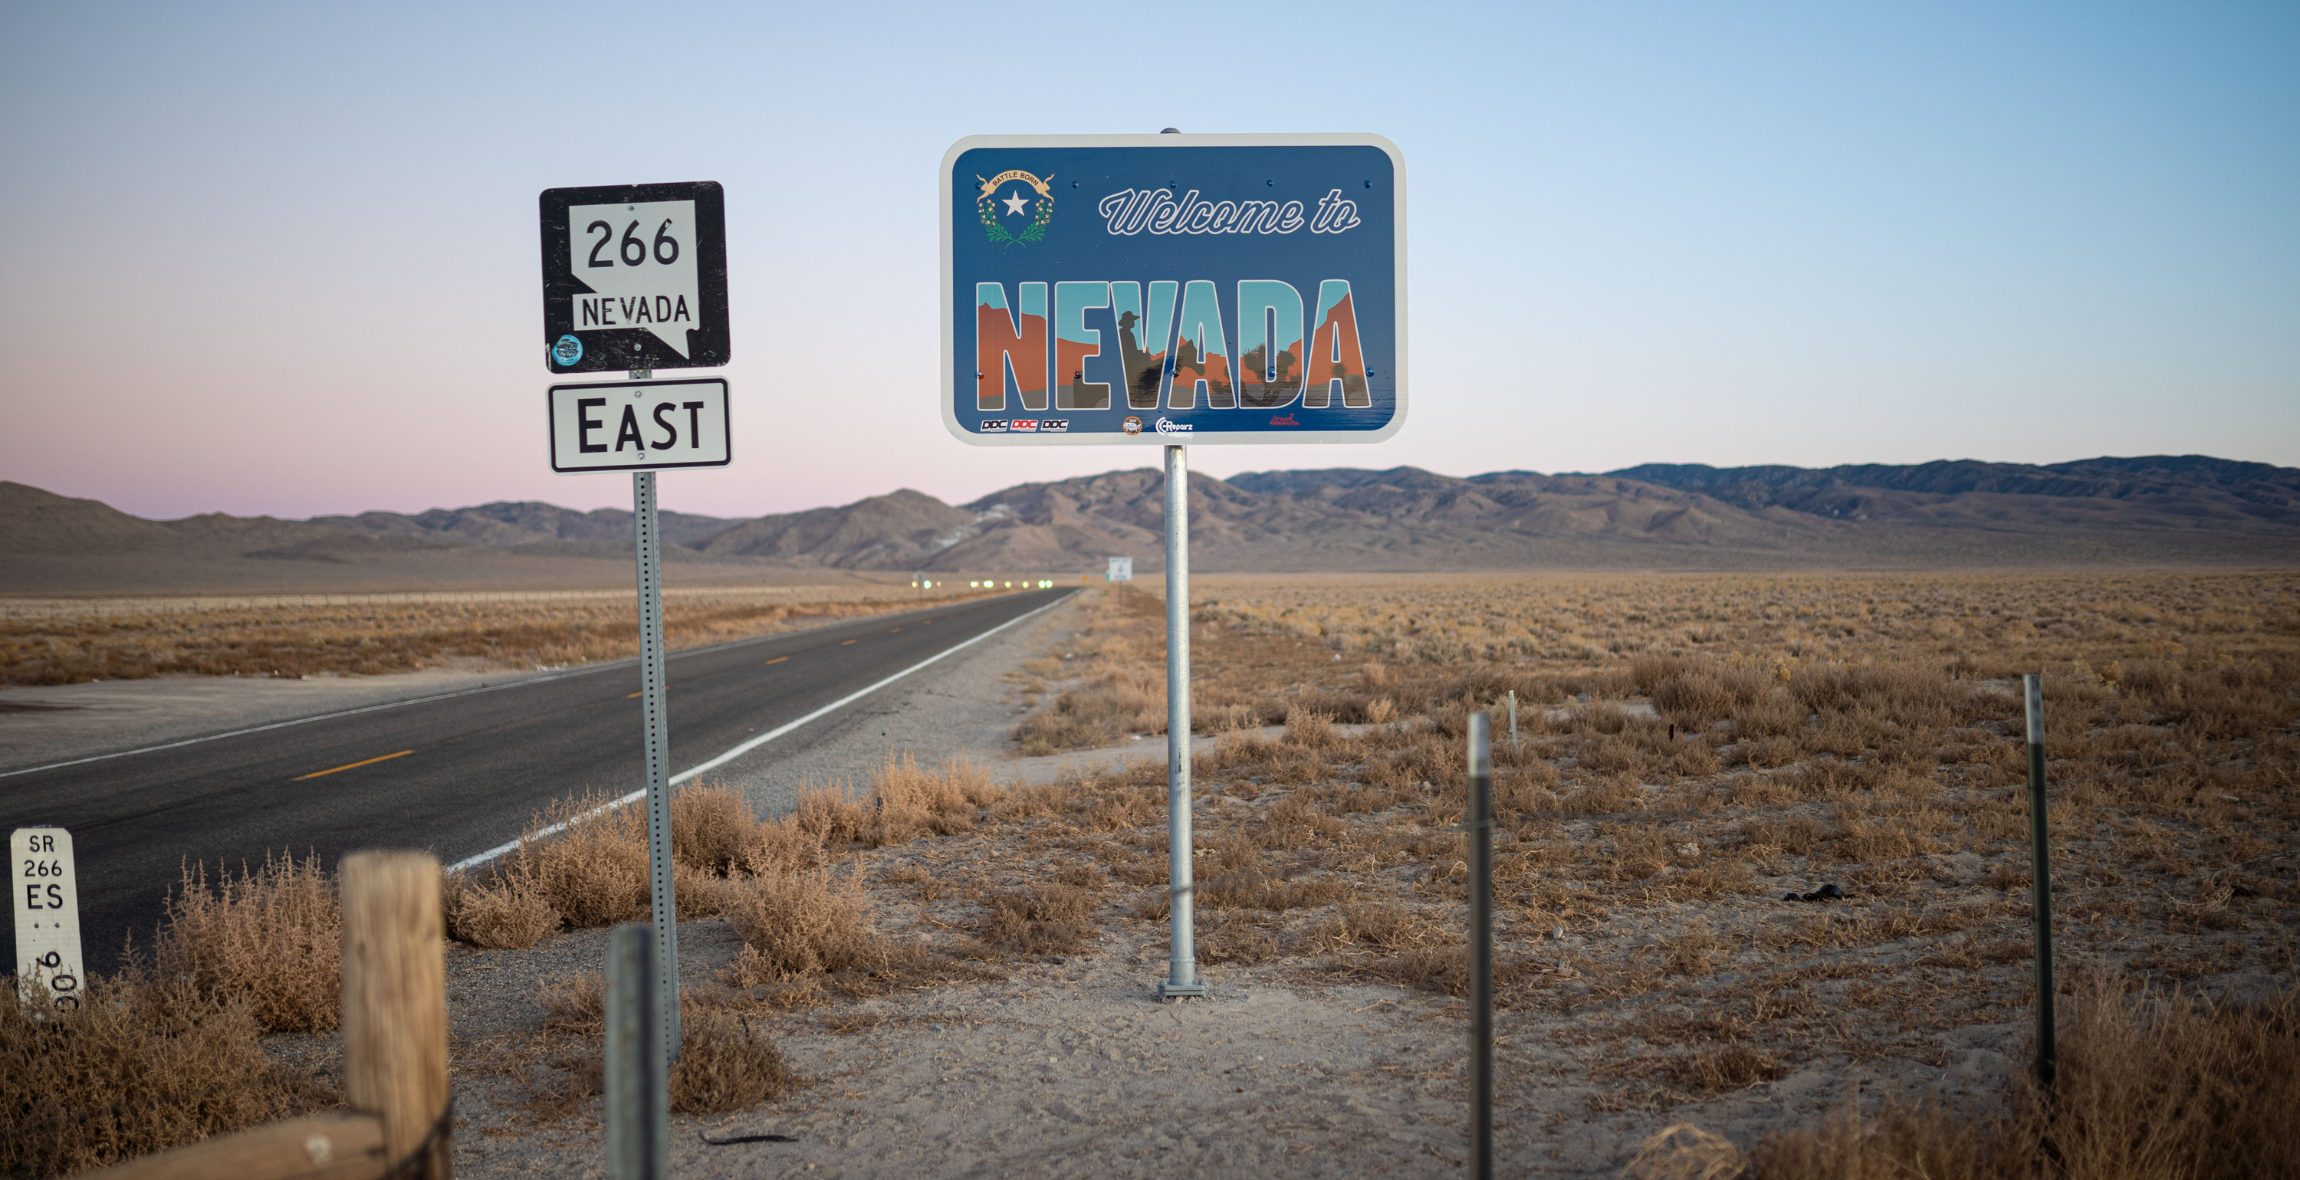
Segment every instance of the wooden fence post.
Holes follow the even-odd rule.
[[[342,922],[342,1020],[345,1098],[350,1107],[382,1116],[387,1157],[396,1163],[419,1153],[426,1158],[409,1172],[429,1180],[450,1180],[451,1146],[444,984],[444,952],[439,865],[430,855],[404,852],[364,852],[345,857],[340,866]]]
[[[342,925],[342,1014],[344,1095],[350,1108],[274,1123],[148,1155],[81,1177],[89,1180],[450,1180],[452,1141],[448,1099],[444,957],[439,865],[427,853],[363,852],[346,857],[339,866]]]

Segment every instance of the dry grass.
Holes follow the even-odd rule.
[[[2016,674],[2044,671],[2063,961],[2155,985],[2243,996],[2300,968],[2300,796],[2300,578],[2278,574],[1683,577],[1205,578],[1194,614],[1198,894],[1202,964],[1271,965],[1309,981],[1335,972],[1458,996],[1465,982],[1464,733],[1469,712],[1519,702],[1518,748],[1497,726],[1495,866],[1502,947],[1553,946],[1499,964],[1504,1006],[1573,1012],[1592,1045],[1645,1039],[1589,1075],[1599,1110],[1674,1110],[1775,1080],[1822,1059],[1939,1061],[1947,1032],[2003,1022],[2026,1007],[2026,802]],[[1163,816],[1154,775],[1089,777],[1009,798],[978,833],[1024,850],[1031,871],[999,881],[1000,897],[1037,889],[1075,857],[1101,858],[1117,885],[1102,922],[1164,922]],[[1161,685],[1126,672],[1157,668],[1160,602],[1138,593],[1122,612],[1108,598],[1055,659],[1033,668],[1048,704],[1015,731],[1029,752],[1158,731]],[[949,886],[985,853],[908,853],[904,876],[883,878],[944,922],[962,921],[966,891]],[[1801,901],[1826,884],[1842,897]]]
[[[1097,907],[1095,894],[1077,885],[1058,882],[992,893],[985,900],[985,916],[980,931],[984,942],[1026,955],[1076,953],[1101,932],[1089,919]]]
[[[2098,982],[2084,991],[2062,1039],[2058,1083],[2049,1098],[2024,1078],[2011,1083],[2009,1109],[1979,1116],[1932,1101],[1891,1100],[1872,1112],[1849,1106],[1821,1124],[1772,1135],[1753,1152],[1755,1168],[1767,1180],[1880,1180],[1914,1175],[1995,1180],[2041,1175],[2060,1180],[2152,1180],[2161,1176],[2221,1180],[2300,1174],[2300,1138],[2291,1134],[2290,1114],[2300,1107],[2300,991],[2286,990],[2248,1004],[2199,1002],[2175,992],[2120,992]]]
[[[724,994],[690,988],[681,997],[681,1052],[669,1075],[672,1108],[685,1113],[713,1114],[742,1109],[780,1096],[796,1082],[774,1041],[743,1012],[729,1009]],[[543,984],[534,997],[546,1013],[543,1032],[565,1038],[543,1054],[547,1063],[568,1072],[563,1086],[543,1090],[533,1104],[544,1117],[565,1117],[601,1091],[604,1073],[601,1043],[605,1025],[606,991],[604,976],[593,972]]]
[[[691,1114],[718,1114],[744,1109],[781,1096],[795,1081],[777,1047],[764,1032],[754,1029],[748,1016],[689,1001],[681,1006],[681,1053],[669,1076],[670,1101],[674,1110]]]
[[[870,927],[866,897],[858,887],[825,871],[800,874],[773,874],[746,878],[723,914],[745,945],[725,978],[734,986],[753,987],[786,982],[806,976],[853,971],[868,972],[887,966],[892,952]]]
[[[100,1166],[192,1141],[335,1105],[336,1095],[308,1071],[276,1064],[261,1049],[255,1005],[246,997],[223,998],[186,980],[162,984],[132,972],[121,977],[91,980],[81,1006],[34,1018],[13,1001],[0,1006],[0,1175],[52,1175]]]
[[[627,658],[637,652],[636,611],[628,598],[471,596],[461,602],[442,595],[420,602],[394,602],[364,595],[336,604],[265,605],[192,611],[62,614],[53,617],[0,619],[0,684],[46,685],[179,674],[289,678],[323,674],[373,675],[441,667],[528,668]],[[673,650],[802,628],[831,620],[912,609],[919,605],[907,589],[859,587],[806,587],[772,603],[672,595],[665,602],[665,640]]]
[[[156,956],[158,978],[181,982],[217,1004],[245,1003],[249,1015],[267,1032],[314,1032],[335,1029],[340,1017],[340,924],[334,880],[320,866],[316,853],[300,862],[284,854],[255,870],[243,865],[238,876],[220,869],[215,889],[208,886],[204,864],[185,868],[179,889],[171,894]]]

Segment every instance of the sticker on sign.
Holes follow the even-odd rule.
[[[51,827],[15,828],[10,843],[11,892],[13,897],[19,994],[24,1003],[34,1003],[43,992],[56,1007],[78,1007],[85,983],[78,915],[72,838],[65,829]]]
[[[551,386],[548,393],[551,462],[554,472],[641,471],[688,467],[726,466],[731,461],[727,382],[721,378],[681,380],[605,382]]]

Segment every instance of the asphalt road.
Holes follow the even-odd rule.
[[[75,845],[83,948],[91,971],[113,970],[126,935],[148,949],[184,860],[259,865],[267,851],[317,852],[330,867],[344,853],[372,847],[428,848],[449,864],[511,840],[550,801],[591,790],[618,796],[643,787],[639,671],[633,660],[534,679],[161,749],[0,777],[0,831],[39,823],[70,829]],[[1069,590],[1023,592],[674,653],[667,660],[673,773],[682,772],[1069,594]],[[805,747],[809,727],[802,727],[749,756],[768,757]],[[16,962],[10,927],[8,968]]]

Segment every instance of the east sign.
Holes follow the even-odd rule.
[[[1373,135],[977,136],[955,143],[942,163],[943,420],[954,436],[977,445],[1376,442],[1397,432],[1406,409],[1405,168],[1396,146]]]

